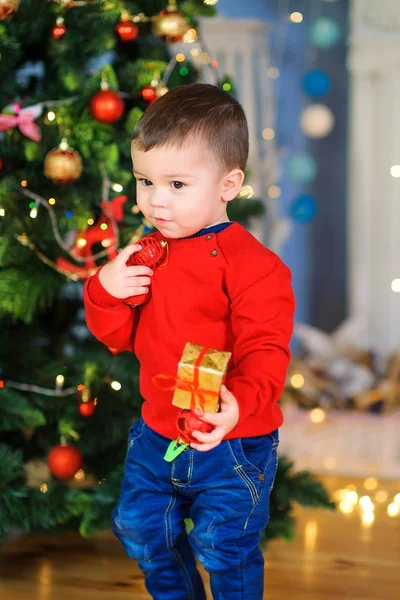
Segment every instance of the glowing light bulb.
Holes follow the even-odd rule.
[[[304,386],[305,380],[302,374],[295,374],[291,377],[290,381],[293,388],[298,389]]]
[[[56,202],[55,198],[51,197],[53,198],[49,198],[48,203],[51,205],[55,205],[56,203]]]
[[[390,173],[393,178],[399,178],[400,176],[400,165],[393,165],[390,170]]]
[[[394,499],[395,503],[397,503],[400,507],[400,493],[399,493],[395,495]]]
[[[400,278],[397,278],[392,281],[391,286],[392,291],[398,293],[400,292]]]
[[[364,482],[364,488],[370,491],[376,489],[378,486],[378,480],[374,477],[368,477]]]
[[[5,215],[5,211],[4,207],[0,206],[0,217],[4,217]]]
[[[303,17],[302,13],[298,12],[294,12],[290,14],[290,20],[294,23],[300,23],[303,21]]]
[[[392,518],[398,515],[400,511],[400,506],[396,503],[392,503],[388,505],[387,510],[388,516]]]
[[[326,411],[321,408],[316,408],[312,410],[311,411],[309,415],[310,416],[310,420],[314,423],[322,423],[326,418]]]
[[[184,62],[186,59],[184,54],[182,53],[178,53],[175,58],[176,58],[177,63],[178,62]]]
[[[112,189],[116,192],[120,192],[123,191],[123,186],[120,184],[116,183],[112,185]]]
[[[369,512],[363,512],[361,517],[362,525],[366,527],[368,527],[372,525],[375,519],[375,516],[373,512],[371,511],[367,511]]]
[[[79,238],[76,243],[79,248],[82,248],[86,246],[87,244],[87,240],[83,238]]]
[[[121,383],[117,381],[114,381],[110,383],[111,387],[111,388],[117,391],[119,391],[122,387]]]
[[[47,114],[47,119],[51,122],[55,120],[56,118],[56,116],[54,112],[53,111],[49,111]]]
[[[38,209],[35,207],[33,207],[30,212],[30,216],[33,220],[34,219],[36,218],[38,213]]]
[[[262,133],[262,137],[266,140],[269,141],[275,138],[275,131],[271,128],[265,128]]]
[[[368,496],[363,496],[359,499],[359,503],[363,510],[367,511],[369,510],[373,510],[370,508],[374,505],[373,504],[370,497]]]
[[[93,225],[94,224],[94,220],[93,218],[89,218],[87,221],[88,226],[89,225]]]

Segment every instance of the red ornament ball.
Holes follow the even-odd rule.
[[[130,20],[124,20],[122,19],[116,24],[115,29],[122,42],[133,41],[138,36],[139,30],[138,26]]]
[[[127,266],[133,266],[137,265],[146,266],[153,269],[160,265],[166,257],[167,253],[167,242],[158,239],[154,237],[147,237],[137,242],[142,248],[141,250],[132,254],[126,263]]]
[[[156,88],[150,85],[147,85],[141,89],[139,93],[140,95],[146,102],[151,103],[155,101],[158,97]]]
[[[90,109],[93,116],[98,121],[110,124],[119,120],[125,112],[125,104],[122,98],[115,92],[111,90],[101,90],[93,96],[90,102]]]
[[[78,470],[82,467],[83,461],[83,457],[80,451],[74,446],[69,444],[67,445],[55,445],[50,451],[47,457],[47,463],[53,475],[60,479],[64,480],[73,477]]]
[[[214,429],[213,425],[204,421],[191,410],[184,409],[180,411],[177,420],[177,426],[180,437],[183,442],[188,443],[192,442],[201,443],[198,439],[194,438],[191,434],[196,430],[205,433],[210,433]]]
[[[54,39],[58,39],[60,38],[66,33],[67,29],[62,18],[58,19],[57,19],[56,25],[52,28],[51,34],[53,38]]]
[[[79,405],[79,412],[82,416],[87,417],[88,417],[92,416],[95,411],[97,402],[95,400],[92,401],[82,402]]]

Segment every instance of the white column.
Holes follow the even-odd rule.
[[[352,27],[349,66],[351,73],[351,96],[349,174],[349,270],[348,274],[350,316],[365,317],[368,324],[363,344],[386,355],[400,348],[400,293],[392,292],[391,285],[393,280],[400,277],[400,179],[393,178],[390,173],[391,165],[400,164],[400,117],[399,113],[400,67],[398,60],[400,53],[400,13],[398,0],[352,0]]]

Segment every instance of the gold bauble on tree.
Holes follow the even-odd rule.
[[[0,0],[0,21],[4,21],[10,18],[19,10],[20,0]]]
[[[185,16],[177,10],[176,4],[174,0],[169,0],[169,4],[166,10],[160,12],[160,14],[153,18],[152,32],[155,36],[167,42],[173,43],[181,41],[188,30],[190,26]]]
[[[59,147],[52,150],[46,155],[44,163],[44,174],[56,184],[65,184],[74,182],[79,178],[82,172],[83,168],[81,156],[77,151],[70,147],[65,139],[63,139]]]

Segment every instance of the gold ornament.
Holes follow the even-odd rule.
[[[152,18],[153,23],[152,28],[153,34],[157,37],[166,41],[173,43],[181,41],[190,28],[190,26],[185,16],[177,10],[176,4],[174,0],[170,0],[168,7],[158,15]]]
[[[0,21],[4,21],[9,19],[19,10],[20,0],[0,0]]]
[[[44,163],[44,174],[56,184],[66,184],[76,181],[80,176],[83,170],[82,161],[80,154],[68,145],[68,144],[64,138],[59,147],[52,150],[46,155]]]

